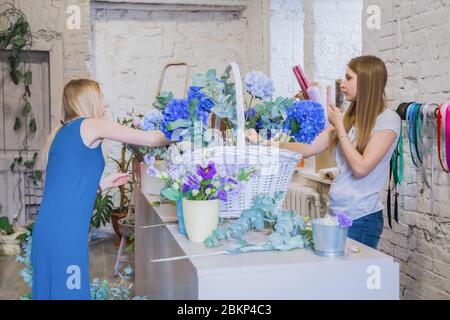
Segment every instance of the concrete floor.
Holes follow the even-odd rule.
[[[117,281],[113,274],[115,262],[118,250],[118,241],[116,235],[111,235],[110,237],[90,245],[90,270],[91,280],[97,277],[101,280],[106,279],[109,283]],[[30,290],[20,277],[19,272],[23,267],[23,265],[16,261],[16,256],[0,256],[0,300],[6,300],[17,299],[19,296],[30,292]],[[130,266],[134,269],[133,265]],[[125,268],[127,265],[123,265]]]

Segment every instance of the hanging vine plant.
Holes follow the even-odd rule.
[[[0,49],[11,49],[11,54],[8,58],[10,69],[10,78],[15,85],[23,85],[24,89],[22,96],[23,103],[21,113],[16,116],[14,122],[13,130],[18,131],[25,123],[25,136],[17,157],[15,157],[11,165],[11,170],[19,169],[21,165],[30,171],[30,176],[35,184],[42,178],[42,172],[39,170],[33,170],[38,154],[35,152],[30,160],[25,160],[23,154],[28,151],[28,137],[29,133],[34,134],[37,130],[36,121],[32,112],[32,106],[30,101],[31,95],[32,75],[30,59],[30,53],[33,43],[33,39],[29,24],[25,15],[22,11],[10,3],[6,3],[0,6],[8,6],[6,10],[0,13],[0,28],[5,28],[0,30]]]

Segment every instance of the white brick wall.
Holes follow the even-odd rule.
[[[319,82],[324,89],[328,85],[334,85],[334,80],[344,78],[347,63],[354,57],[361,55],[362,35],[361,24],[362,0],[304,0],[305,4],[305,44],[304,48],[305,64],[305,70],[311,81],[314,80]]]
[[[334,88],[336,79],[343,79],[345,72],[346,66],[351,58],[361,55],[362,37],[361,22],[362,0],[271,0],[271,75],[276,88],[276,95],[291,97],[300,89],[299,85],[292,71],[292,66],[299,64],[303,67],[309,81],[318,81],[322,89],[322,96],[325,97],[327,84]],[[305,160],[306,167],[314,167],[314,158]]]
[[[268,66],[264,64],[263,53],[254,37],[264,38],[264,32],[256,26],[263,24],[258,0],[252,0],[249,7],[241,13],[226,11],[176,11],[148,11],[105,9],[96,9],[91,12],[93,65],[93,75],[101,84],[109,103],[108,118],[116,119],[124,116],[126,112],[132,109],[142,113],[150,109],[155,96],[155,92],[162,69],[165,64],[172,61],[183,61],[192,66],[192,73],[205,72],[210,68],[215,68],[220,75],[230,61],[235,61],[239,64],[242,78],[251,69],[267,70]],[[164,89],[175,90],[176,95],[181,97],[182,93],[184,69],[172,70],[164,83]],[[120,143],[108,141],[104,146],[108,155],[118,158]],[[115,164],[108,159],[104,174],[107,175],[116,170]]]
[[[386,62],[389,73],[388,93],[390,107],[395,109],[399,103],[408,101],[429,102],[441,102],[449,99],[450,81],[448,73],[450,69],[450,20],[450,1],[426,0],[386,1],[364,0],[364,9],[371,5],[377,5],[382,9],[381,30],[363,28],[363,53],[374,54],[380,57]],[[389,229],[386,222],[380,245],[381,250],[393,255],[400,263],[401,275],[401,296],[405,299],[450,299],[450,217],[449,176],[438,169],[435,210],[433,217],[431,210],[430,190],[424,184],[411,163],[407,141],[405,136],[405,181],[400,190],[400,201],[399,224],[394,223],[393,230]],[[368,15],[364,14],[363,26]],[[437,160],[434,166],[438,167]]]
[[[324,89],[329,85],[334,85],[334,80],[344,77],[346,65],[352,57],[361,56],[362,37],[361,22],[362,0],[271,0],[271,73],[276,86],[276,95],[291,96],[300,89],[291,69],[293,65],[298,64],[302,65],[310,81],[318,81]]]
[[[279,96],[290,97],[299,90],[299,86],[292,71],[292,67],[297,64],[304,65],[303,57],[304,35],[304,17],[303,0],[271,0],[271,19],[270,23],[271,37],[271,78],[273,79],[276,91],[274,95]]]
[[[44,40],[51,44],[56,40],[63,40],[63,63],[64,67],[61,71],[64,75],[65,81],[74,77],[89,77],[90,47],[89,7],[89,0],[15,0],[11,1],[24,12],[30,24],[34,39]],[[66,28],[66,21],[69,16],[66,12],[68,5],[77,5],[80,9],[81,24],[80,29],[70,30]]]

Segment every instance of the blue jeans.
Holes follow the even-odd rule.
[[[354,240],[376,249],[382,233],[384,225],[383,210],[376,212],[355,220],[353,222],[352,227],[349,228],[348,233],[348,237]]]

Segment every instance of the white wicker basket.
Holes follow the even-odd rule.
[[[248,168],[257,165],[260,169],[259,173],[243,184],[245,185],[239,195],[234,197],[230,196],[226,203],[221,202],[220,211],[220,217],[235,218],[240,216],[242,211],[251,207],[254,196],[261,194],[273,194],[278,191],[287,192],[293,174],[299,161],[301,160],[301,156],[297,153],[282,149],[264,146],[246,146],[245,139],[245,112],[243,98],[242,82],[238,66],[235,62],[226,67],[225,73],[230,74],[231,70],[235,81],[236,95],[237,121],[237,146],[218,147],[212,148],[212,158],[218,166],[225,166],[231,164],[241,164]],[[283,201],[280,201],[279,206],[281,207]],[[216,129],[218,124],[216,121]]]

